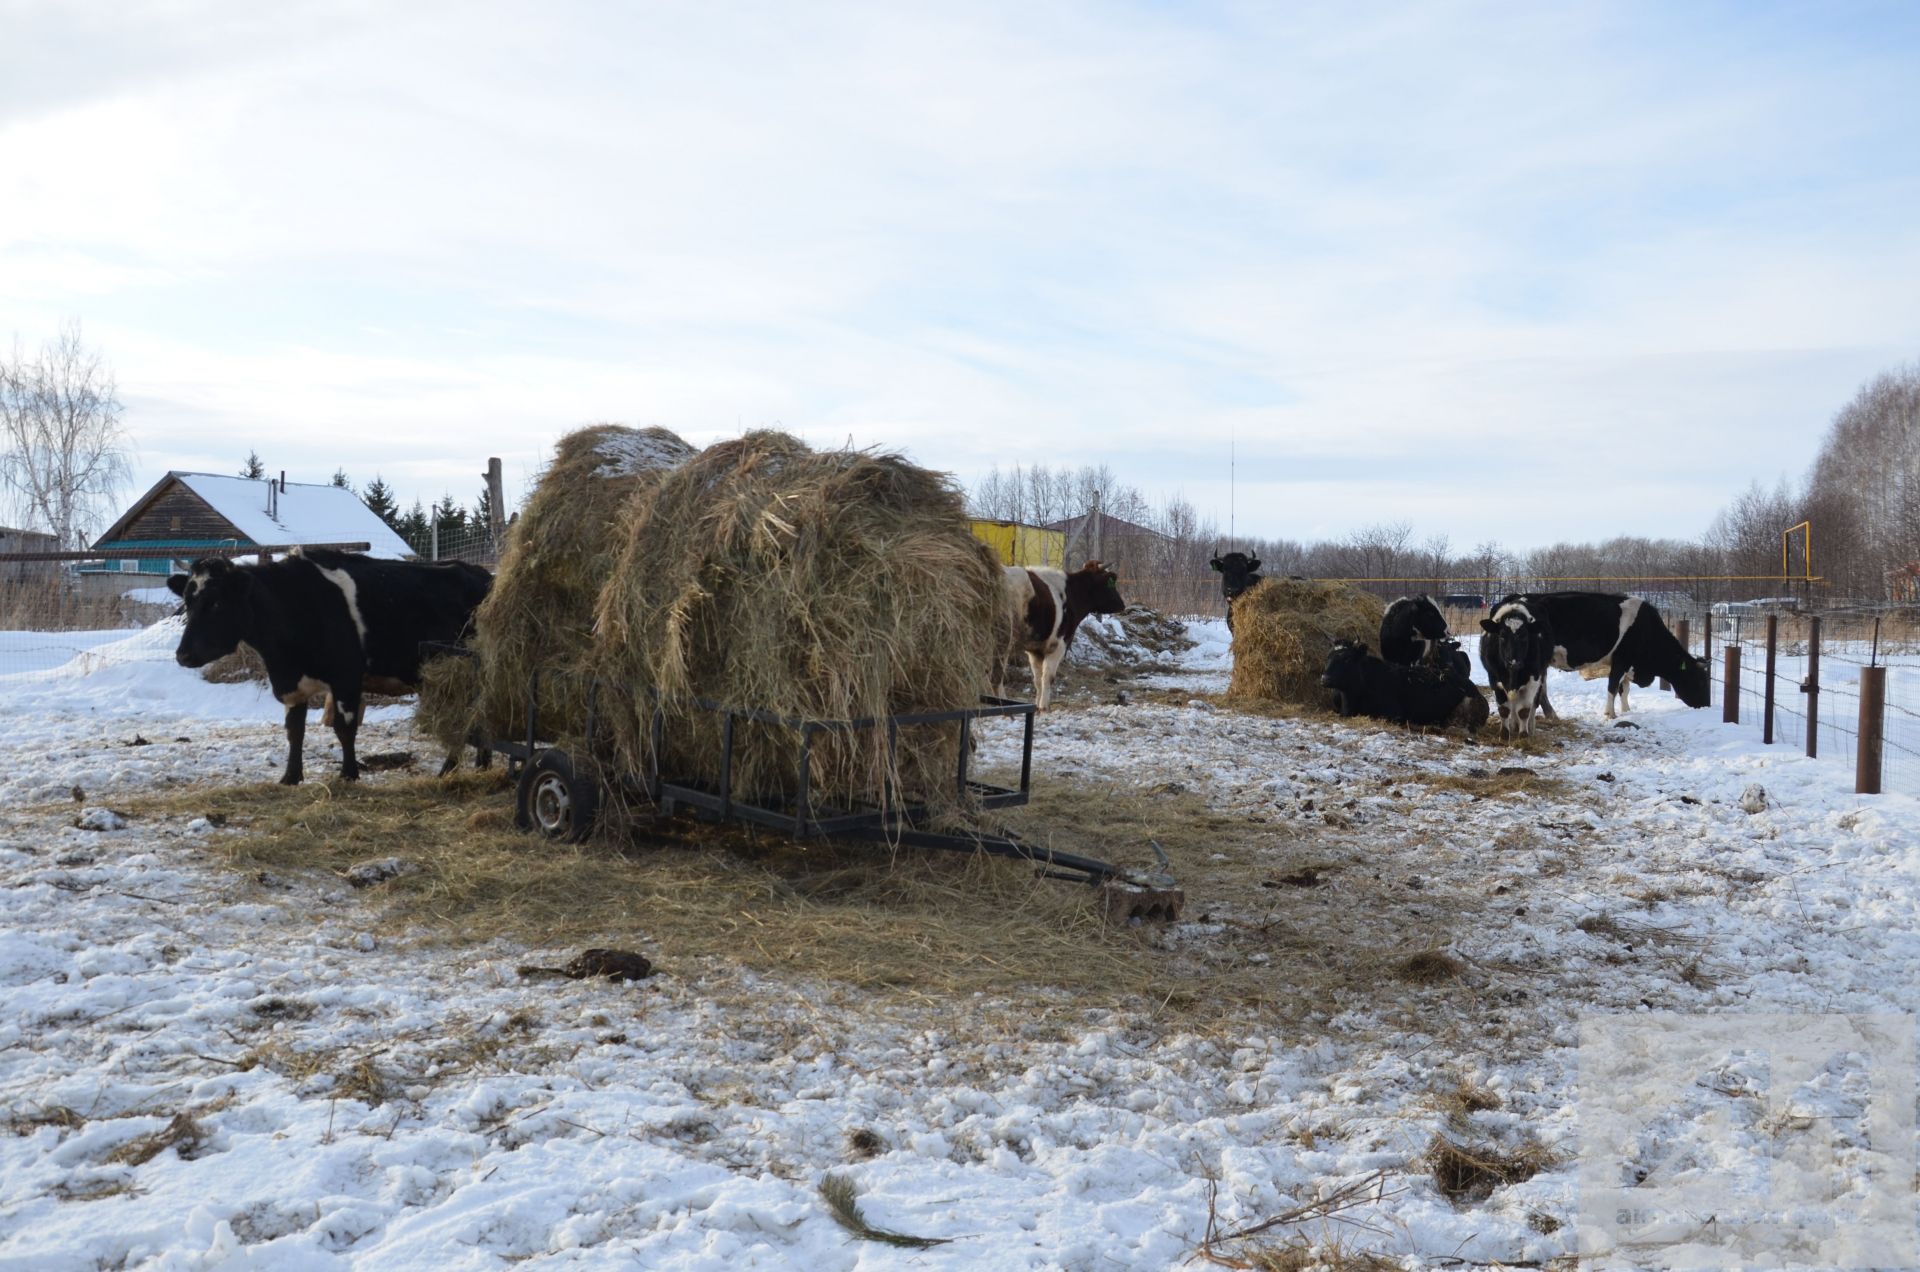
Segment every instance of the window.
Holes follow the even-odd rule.
[[[182,529],[180,515],[172,515],[169,519],[169,531],[178,532]]]

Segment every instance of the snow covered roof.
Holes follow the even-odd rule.
[[[395,560],[415,555],[410,547],[350,489],[327,484],[289,483],[278,494],[269,491],[277,482],[213,474],[171,471],[99,539],[101,544],[110,543],[169,482],[179,482],[234,528],[242,539],[255,544],[310,544],[368,542],[368,555]]]

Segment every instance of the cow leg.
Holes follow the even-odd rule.
[[[1538,686],[1534,701],[1538,713],[1546,720],[1557,720],[1558,716],[1548,699],[1547,683],[1544,672],[1538,682]]]
[[[493,756],[491,749],[487,747],[476,747],[474,766],[476,770],[487,770],[491,768]]]
[[[1528,737],[1532,736],[1536,704],[1540,701],[1544,685],[1544,680],[1529,680],[1522,685],[1517,696],[1516,705],[1519,724],[1518,732],[1521,736]]]
[[[456,747],[449,751],[438,773],[439,778],[444,778],[451,774],[458,765],[462,752],[464,748]]]
[[[356,691],[351,697],[344,694],[337,698],[333,728],[342,750],[341,778],[345,781],[354,781],[358,779],[359,773],[355,749],[355,742],[362,712],[362,702]]]
[[[288,742],[288,760],[279,784],[288,785],[298,785],[303,779],[303,749],[307,710],[306,698],[302,694],[298,701],[288,705],[285,720],[285,729]]]
[[[1620,711],[1623,715],[1630,712],[1629,692],[1633,682],[1631,674],[1623,677],[1619,687],[1620,705]]]

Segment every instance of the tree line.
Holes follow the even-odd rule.
[[[1558,579],[1755,577],[1750,583],[1717,585],[1716,599],[1781,591],[1781,531],[1805,521],[1813,524],[1814,568],[1832,599],[1911,598],[1920,584],[1920,361],[1875,376],[1837,413],[1809,470],[1799,483],[1754,484],[1728,502],[1697,540],[1622,535],[1599,542],[1564,542],[1517,551],[1491,540],[1457,548],[1444,533],[1419,533],[1408,521],[1381,521],[1330,539],[1246,538],[1227,544],[1217,524],[1180,495],[1153,500],[1102,465],[995,467],[969,490],[969,509],[977,517],[1037,524],[1072,522],[1067,555],[1099,555],[1131,578],[1207,582],[1211,555],[1227,547],[1261,556],[1266,574],[1342,578],[1482,581],[1488,591]],[[35,352],[15,341],[11,354],[0,355],[0,514],[22,529],[49,531],[63,548],[85,548],[98,527],[116,516],[131,473],[131,444],[111,367],[72,322]],[[483,533],[490,520],[486,489],[469,508],[446,494],[431,507],[418,500],[406,511],[379,474],[355,493],[418,553],[429,553],[436,520],[445,541]],[[265,462],[250,452],[240,475],[264,478]],[[345,470],[335,470],[332,484],[354,490]],[[1791,569],[1802,567],[1798,541]]]

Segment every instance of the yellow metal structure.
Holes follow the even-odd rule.
[[[973,520],[969,525],[974,536],[994,549],[1003,564],[1035,567],[1048,566],[1064,569],[1065,533],[1009,521]]]
[[[1789,569],[1789,548],[1792,535],[1797,531],[1804,531],[1803,550],[1804,573],[1801,581],[1811,581],[1814,577],[1812,570],[1812,543],[1813,529],[1810,521],[1804,521],[1782,531],[1782,575],[1787,576]]]

